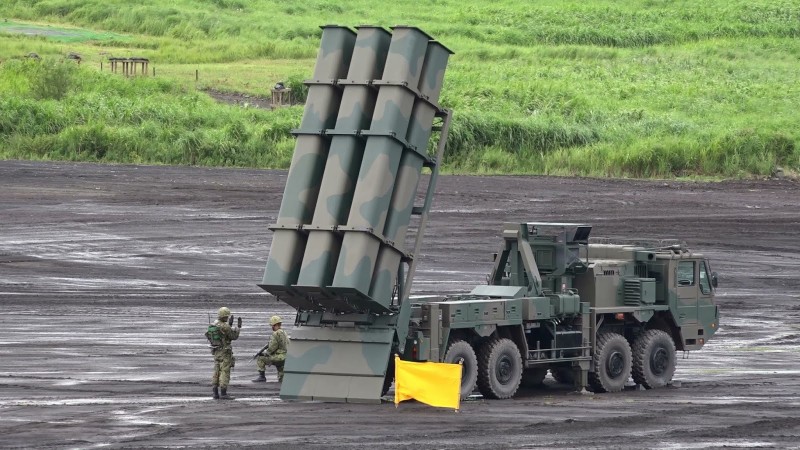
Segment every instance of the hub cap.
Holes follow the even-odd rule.
[[[620,352],[616,351],[609,356],[606,366],[607,374],[612,378],[616,378],[622,374],[624,367],[624,360],[623,356]]]
[[[497,363],[495,372],[497,380],[502,384],[507,384],[511,379],[513,363],[511,359],[508,355],[502,355],[499,359]]]
[[[651,370],[654,375],[661,375],[665,373],[669,362],[669,356],[667,352],[664,348],[659,347],[655,349],[651,354],[650,361],[650,366]]]

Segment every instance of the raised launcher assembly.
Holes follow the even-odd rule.
[[[408,296],[424,229],[450,124],[450,113],[437,104],[450,51],[418,28],[397,25],[390,32],[380,27],[362,26],[353,31],[343,26],[324,26],[313,78],[304,83],[310,87],[300,129],[294,131],[297,141],[274,233],[263,281],[259,286],[298,310],[280,392],[281,398],[349,402],[379,402],[384,391],[391,351],[402,351],[409,324]],[[428,154],[429,142],[434,131],[440,132],[434,156]],[[431,170],[426,187],[421,183],[423,168]],[[424,202],[417,207],[418,188],[423,190]],[[413,251],[409,252],[405,246],[413,240]]]

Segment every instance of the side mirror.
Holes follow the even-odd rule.
[[[716,288],[718,285],[718,276],[716,272],[712,272],[711,277],[711,283],[714,288]]]

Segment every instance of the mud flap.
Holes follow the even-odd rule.
[[[281,386],[280,395],[281,399],[300,400],[313,400],[329,402],[368,403],[380,403],[382,389],[395,331],[394,329],[364,329],[352,327],[317,327],[306,326],[295,328],[292,333],[284,370],[284,379]]]

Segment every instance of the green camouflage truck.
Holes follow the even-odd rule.
[[[503,250],[498,254],[488,283],[464,295],[411,299],[410,292],[452,115],[438,104],[450,50],[415,26],[349,28],[328,24],[322,28],[321,43],[302,118],[279,212],[264,275],[259,286],[296,310],[280,393],[281,398],[345,402],[379,402],[392,383],[394,354],[415,361],[464,361],[462,396],[468,396],[476,386],[486,398],[513,397],[520,384],[537,385],[549,370],[557,380],[599,391],[620,391],[630,377],[650,389],[668,384],[675,369],[676,350],[699,350],[717,329],[718,311],[713,301],[715,279],[706,260],[678,243],[614,245],[588,242],[591,227],[585,225],[534,223],[510,224],[503,227]]]
[[[713,298],[717,280],[705,258],[676,241],[609,243],[589,242],[590,226],[573,223],[506,223],[502,231],[504,244],[486,284],[475,287],[469,294],[427,300],[412,305],[411,322],[403,355],[407,359],[452,362],[463,362],[462,397],[468,396],[476,387],[485,398],[511,398],[520,386],[539,386],[549,371],[557,381],[598,392],[621,391],[631,377],[635,383],[649,389],[663,387],[671,382],[676,366],[676,351],[699,350],[718,329],[719,312]]]

